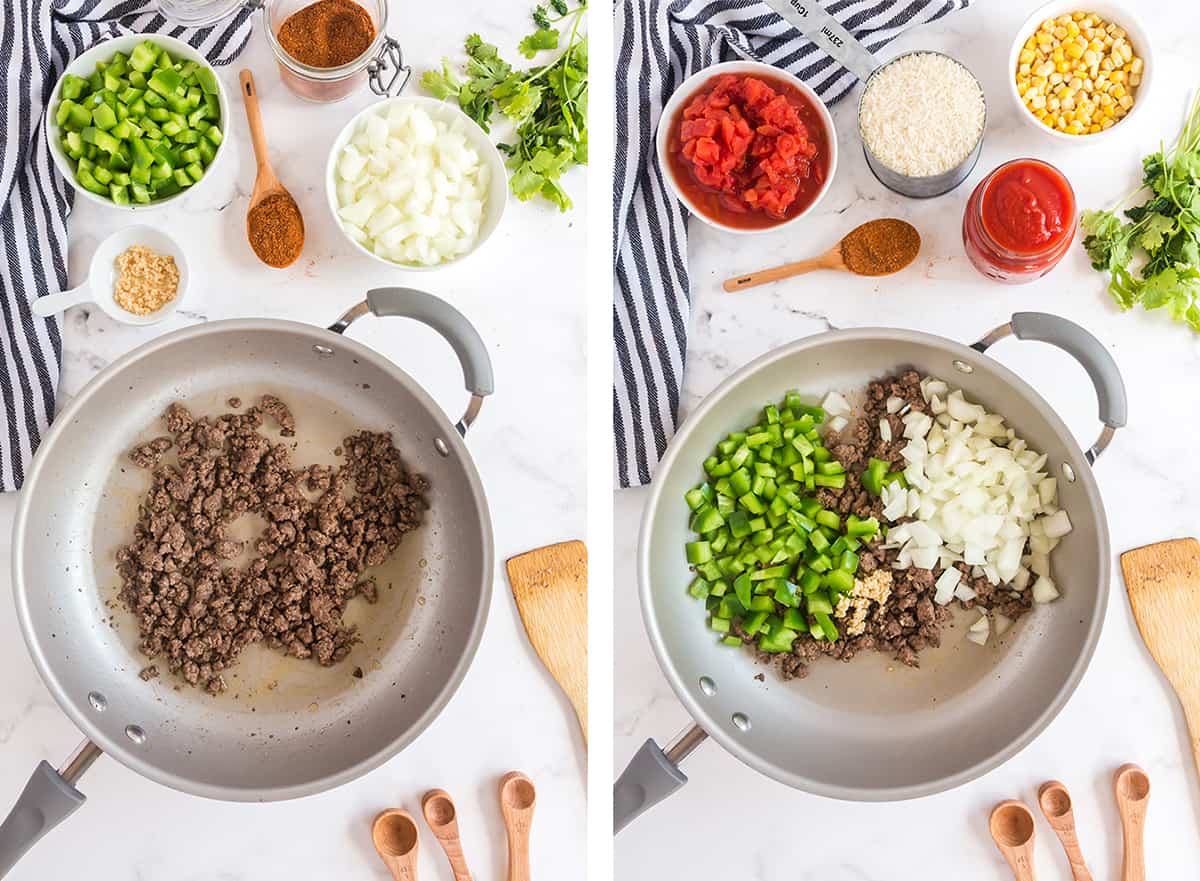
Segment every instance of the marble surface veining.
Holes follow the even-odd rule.
[[[693,306],[683,400],[688,411],[732,371],[776,345],[829,328],[879,325],[916,328],[970,343],[1020,309],[1056,312],[1086,326],[1108,346],[1124,374],[1131,418],[1096,468],[1111,528],[1114,573],[1106,622],[1095,656],[1076,694],[1049,728],[1018,756],[977,781],[941,795],[898,804],[853,804],[808,796],[755,773],[710,742],[684,762],[690,781],[681,792],[634,823],[617,839],[616,876],[623,881],[675,878],[762,881],[903,881],[922,879],[1003,879],[1011,876],[985,831],[989,808],[1002,798],[1021,797],[1033,806],[1038,783],[1057,776],[1071,787],[1082,844],[1096,879],[1117,878],[1121,861],[1120,828],[1111,792],[1111,772],[1126,760],[1141,763],[1154,781],[1146,833],[1148,877],[1180,878],[1200,876],[1200,791],[1179,708],[1138,636],[1114,558],[1124,549],[1200,531],[1200,509],[1194,490],[1200,479],[1193,434],[1199,427],[1200,338],[1159,314],[1119,313],[1078,246],[1048,278],[1011,288],[977,276],[963,254],[959,229],[965,200],[981,176],[1004,160],[1032,154],[1058,165],[1073,183],[1081,208],[1105,206],[1137,185],[1142,156],[1175,137],[1187,101],[1200,81],[1200,17],[1193,5],[1158,1],[1135,4],[1153,42],[1156,81],[1137,120],[1103,144],[1065,146],[1028,128],[1007,93],[1007,55],[1016,30],[1035,2],[982,2],[905,36],[885,50],[885,57],[912,48],[940,48],[966,61],[985,86],[990,115],[981,161],[964,186],[935,201],[912,201],[893,195],[876,182],[865,165],[854,128],[856,94],[833,109],[842,154],[835,184],[814,215],[785,234],[733,239],[693,221],[689,246]],[[689,721],[657,666],[645,637],[635,592],[634,553],[646,490],[617,492],[615,503],[616,638],[615,760],[618,773],[645,737],[668,741]],[[824,273],[731,296],[719,284],[728,275],[822,252],[856,224],[884,214],[911,220],[925,240],[917,263],[896,277],[878,281]],[[1042,344],[1007,341],[991,353],[1033,384],[1086,447],[1098,433],[1094,396],[1081,369],[1064,354]],[[1048,825],[1037,820],[1039,878],[1055,881],[1071,877]]]
[[[193,286],[173,319],[149,329],[118,326],[93,307],[74,308],[65,318],[65,360],[61,405],[116,357],[167,331],[202,321],[267,315],[326,326],[372,287],[409,284],[453,302],[476,325],[493,360],[497,387],[467,439],[493,510],[497,566],[490,620],[474,663],[451,704],[414,744],[378,770],[336,790],[295,801],[261,805],[231,804],[191,797],[149,782],[105,757],[78,784],[89,800],[73,817],[34,848],[10,876],[14,881],[72,878],[226,880],[388,878],[371,845],[368,822],[382,807],[403,806],[418,814],[421,793],[443,787],[456,798],[467,857],[481,880],[503,876],[507,852],[495,789],[501,774],[515,768],[526,771],[537,784],[539,801],[532,834],[532,865],[544,879],[584,877],[585,752],[573,713],[527,643],[501,566],[507,557],[546,543],[584,536],[584,437],[566,427],[585,424],[583,286],[579,271],[585,254],[585,174],[575,171],[565,180],[577,209],[562,216],[552,207],[512,200],[501,228],[480,252],[458,266],[428,274],[389,268],[358,254],[334,227],[325,199],[323,176],[330,143],[350,116],[376,99],[366,89],[339,104],[314,106],[295,97],[282,86],[264,38],[257,30],[241,59],[219,73],[231,95],[234,154],[212,172],[220,177],[190,200],[149,215],[152,223],[167,225],[186,242],[193,273]],[[82,738],[46,692],[26,653],[11,601],[9,539],[17,496],[0,496],[0,757],[0,810],[6,811],[39,759],[58,765]],[[244,219],[255,168],[238,93],[237,70],[245,65],[256,75],[274,168],[306,215],[307,241],[301,260],[287,271],[273,271],[260,265],[246,244]],[[447,55],[461,59],[463,37],[477,31],[512,58],[526,29],[527,5],[441,4],[434,15],[420,5],[392,3],[390,27],[418,74]],[[468,400],[451,350],[433,332],[412,322],[362,320],[351,333],[414,375],[455,421]],[[99,239],[131,217],[79,200],[70,222],[70,281],[80,283]],[[422,824],[421,877],[449,881],[451,873],[432,836]],[[524,256],[538,254],[539,273],[523,273]],[[414,78],[406,93],[420,92]]]

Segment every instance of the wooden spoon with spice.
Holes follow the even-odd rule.
[[[247,237],[252,248],[261,261],[274,268],[284,268],[295,262],[303,248],[305,236],[303,217],[293,197],[277,178],[270,164],[253,75],[248,69],[240,71],[239,79],[257,165],[256,179],[247,214]]]
[[[734,292],[821,269],[844,271],[866,276],[890,275],[901,270],[913,262],[920,249],[920,236],[915,227],[905,221],[893,218],[881,218],[862,224],[849,232],[837,245],[819,256],[727,279],[723,285],[726,292]]]

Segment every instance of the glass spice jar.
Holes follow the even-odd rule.
[[[278,63],[281,79],[290,90],[301,98],[320,103],[334,102],[346,97],[367,82],[376,94],[390,96],[402,91],[411,74],[411,68],[405,66],[399,43],[387,34],[388,0],[355,0],[369,15],[375,27],[375,35],[369,47],[358,57],[340,66],[325,68],[312,66],[299,61],[288,53],[278,38],[279,30],[285,20],[315,0],[268,0],[263,9],[266,36]]]
[[[307,65],[290,56],[278,40],[279,27],[289,17],[316,0],[157,0],[159,11],[172,23],[190,27],[205,27],[249,9],[261,9],[266,39],[276,57],[282,81],[296,95],[309,101],[328,103],[343,99],[367,82],[374,93],[385,97],[400,94],[411,75],[411,68],[405,65],[399,43],[387,34],[388,0],[355,0],[369,15],[375,27],[375,35],[368,48],[358,57],[337,67],[323,68]]]

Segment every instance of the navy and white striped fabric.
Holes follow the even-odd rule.
[[[60,318],[43,319],[32,315],[30,305],[35,298],[67,288],[67,218],[73,203],[73,191],[53,166],[44,121],[45,105],[55,84],[72,59],[101,40],[124,34],[156,31],[187,41],[216,65],[229,63],[244,49],[252,29],[250,4],[228,20],[200,30],[171,26],[150,0],[5,0],[0,6],[0,69],[3,73],[3,101],[0,105],[0,291],[0,409],[5,417],[0,425],[0,492],[20,488],[25,469],[54,413],[62,350]]]
[[[761,0],[617,0],[615,12],[616,76],[615,91],[616,129],[614,168],[614,422],[617,480],[621,487],[647,484],[677,425],[690,310],[685,209],[670,193],[656,160],[654,136],[664,104],[678,84],[697,71],[716,62],[741,58],[769,63],[801,77],[830,105],[854,87],[856,78],[811,43]],[[929,22],[969,5],[967,0],[836,0],[822,5],[869,50],[876,51],[911,26]]]

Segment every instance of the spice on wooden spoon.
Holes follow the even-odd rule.
[[[284,268],[294,263],[302,251],[305,235],[303,218],[294,199],[277,178],[270,165],[253,76],[249,70],[241,70],[239,78],[257,165],[257,174],[247,216],[247,238],[256,255],[267,265],[276,268]]]
[[[883,276],[898,272],[914,261],[920,249],[920,236],[915,227],[905,221],[893,218],[881,218],[862,224],[849,232],[837,245],[819,256],[731,278],[724,282],[724,290],[733,292],[821,269],[845,271],[864,276]]]

